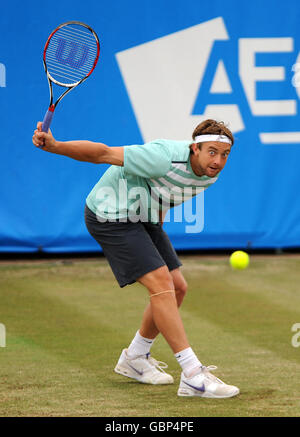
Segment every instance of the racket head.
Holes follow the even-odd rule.
[[[51,33],[44,47],[43,58],[44,67],[47,75],[50,80],[58,85],[65,87],[74,87],[90,76],[97,64],[100,53],[100,46],[99,39],[96,33],[91,27],[84,23],[77,21],[70,21],[61,24]]]

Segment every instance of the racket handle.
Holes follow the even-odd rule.
[[[44,118],[42,126],[42,131],[44,132],[48,132],[50,125],[51,124],[54,113],[54,109],[55,109],[54,105],[51,105],[45,115]]]

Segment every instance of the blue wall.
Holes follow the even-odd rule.
[[[58,107],[52,125],[52,131],[59,140],[86,139],[103,142],[109,145],[140,144],[156,138],[189,139],[194,126],[209,116],[226,121],[235,133],[236,141],[227,165],[216,184],[204,193],[204,230],[196,234],[186,234],[184,224],[165,223],[176,249],[226,248],[230,247],[277,248],[300,246],[300,204],[299,200],[300,124],[299,110],[300,80],[296,64],[300,46],[300,8],[298,0],[255,0],[251,2],[213,0],[209,2],[190,0],[133,0],[129,1],[63,0],[54,8],[35,0],[24,2],[12,0],[1,5],[0,26],[0,252],[34,252],[40,249],[49,252],[93,251],[99,249],[86,230],[83,218],[85,197],[107,167],[81,162],[43,152],[32,145],[31,138],[37,121],[42,119],[48,104],[48,87],[42,64],[42,50],[49,33],[60,23],[71,20],[81,20],[95,28],[101,40],[100,62],[90,79],[68,95]]]

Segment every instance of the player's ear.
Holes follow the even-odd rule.
[[[193,153],[193,154],[197,153],[197,152],[199,149],[197,143],[192,143],[191,145],[191,149]]]

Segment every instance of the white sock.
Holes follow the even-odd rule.
[[[129,346],[127,350],[127,354],[129,357],[133,357],[141,355],[145,355],[149,353],[150,353],[150,349],[153,344],[155,339],[149,339],[141,336],[139,332],[138,330],[135,336]]]
[[[202,365],[202,364],[197,357],[193,351],[191,347],[189,347],[175,354],[175,357],[177,360],[182,369],[182,370],[186,377],[189,377],[193,375],[193,373],[196,373],[198,368],[199,369]]]

